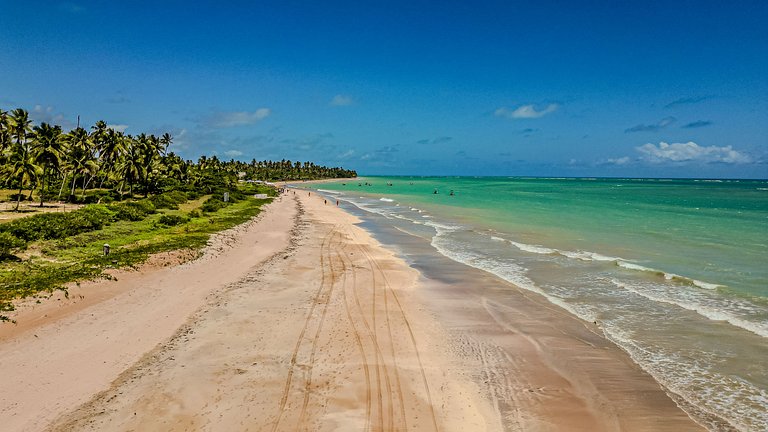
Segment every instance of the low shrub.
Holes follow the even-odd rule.
[[[200,210],[204,213],[210,213],[215,212],[219,210],[227,205],[223,200],[223,199],[215,195],[208,199],[201,205]]]
[[[149,200],[141,200],[139,201],[130,201],[112,205],[111,209],[116,212],[115,218],[118,220],[139,221],[156,212],[155,206]]]
[[[6,258],[12,256],[16,251],[23,250],[26,246],[26,242],[16,237],[9,233],[5,232],[0,232],[0,261]]]
[[[68,233],[64,236],[74,235],[83,232],[98,230],[115,220],[115,213],[105,205],[90,205],[73,212],[69,213],[72,230],[77,232]]]
[[[192,210],[187,214],[188,218],[192,219],[195,218],[199,218],[201,215],[199,211],[197,210]]]
[[[178,204],[181,204],[187,201],[187,196],[184,192],[178,191],[172,191],[156,195],[148,199],[153,203],[156,208],[178,209]]]
[[[0,232],[8,233],[19,239],[28,242],[43,239],[57,239],[74,235],[84,232],[100,229],[114,220],[115,213],[103,205],[91,205],[69,213],[50,213],[40,214],[19,219],[0,225]]]
[[[158,225],[170,226],[174,226],[182,224],[188,222],[189,219],[183,216],[173,215],[162,215],[157,222]]]

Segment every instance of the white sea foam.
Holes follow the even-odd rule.
[[[513,241],[496,236],[490,236],[491,240],[506,242],[525,252],[547,255],[557,254],[569,258],[585,261],[613,262],[618,266],[625,269],[655,274],[663,277],[667,280],[681,282],[701,288],[711,290],[715,290],[722,287],[722,285],[706,282],[672,273],[666,272],[634,263],[619,257],[610,256],[588,251],[571,251],[556,249],[538,245],[532,245]]]
[[[604,261],[608,262],[621,260],[617,257],[608,256],[588,251],[557,251],[562,255],[569,258],[576,259],[584,261]]]
[[[317,189],[318,192],[321,192],[336,195],[342,195],[343,193],[344,192],[338,191],[329,190],[321,189]]]
[[[705,282],[694,279],[689,279],[693,284],[701,288],[712,290],[715,290],[723,286],[721,285],[710,283]]]
[[[649,349],[634,339],[631,331],[607,324],[603,329],[606,336],[626,351],[634,361],[672,392],[682,397],[697,410],[725,421],[734,429],[742,431],[768,430],[768,411],[763,409],[743,409],[743,403],[734,403],[738,400],[747,402],[754,407],[768,407],[768,392],[734,376],[725,376],[710,369],[702,362],[691,363],[687,358],[681,358],[679,354],[671,352],[660,352],[654,349]],[[686,368],[681,368],[680,364],[685,364]]]
[[[654,273],[661,275],[665,275],[665,279],[667,275],[663,272],[650,268],[636,264],[621,260],[615,260],[616,265],[623,268],[631,270],[647,272]],[[672,279],[671,278],[666,279]]]
[[[558,252],[557,250],[541,246],[531,245],[528,244],[515,242],[510,240],[509,242],[516,247],[521,250],[532,253],[543,254],[553,254]]]
[[[428,221],[424,224],[435,228],[438,233],[438,235],[443,234],[450,231],[455,231],[463,229],[464,227],[457,225],[453,225],[432,221]]]
[[[558,297],[544,291],[525,275],[526,270],[518,265],[511,262],[499,260],[477,254],[446,238],[450,233],[456,231],[457,227],[434,224],[437,233],[433,238],[431,244],[441,254],[453,260],[487,272],[495,275],[523,289],[537,293],[543,296],[552,303],[561,307],[574,315],[586,320],[592,321],[596,318],[585,310],[579,310]]]
[[[647,289],[643,289],[642,285],[636,285],[619,281],[615,279],[610,279],[611,283],[618,287],[655,302],[671,304],[696,313],[712,321],[724,321],[762,337],[768,338],[768,321],[763,323],[750,321],[740,318],[725,310],[727,306],[723,305],[718,305],[716,310],[714,307],[705,305],[693,298],[689,297],[684,299],[678,298],[673,298],[669,295],[663,296],[658,293],[654,293]]]
[[[388,198],[383,197],[379,199],[380,201],[387,202],[394,202],[394,200],[389,198]]]
[[[656,274],[662,276],[666,280],[679,282],[709,290],[715,290],[723,286],[716,284],[702,281],[683,276],[673,273],[666,272],[632,263],[622,260],[616,260],[616,265],[626,269]]]

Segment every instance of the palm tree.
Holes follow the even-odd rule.
[[[47,187],[50,183],[48,180],[51,171],[59,171],[61,164],[61,160],[64,149],[64,145],[62,137],[62,131],[60,126],[53,126],[47,123],[41,123],[41,125],[34,127],[33,143],[32,150],[35,163],[42,168],[42,174],[40,183],[40,207],[43,207],[44,195]]]
[[[98,169],[90,139],[86,130],[81,127],[79,127],[69,132],[66,136],[67,143],[69,144],[69,152],[67,156],[68,165],[72,172],[71,197],[74,197],[74,192],[78,175],[82,176],[83,196],[85,193],[85,189],[88,183],[87,176],[95,174]]]
[[[137,180],[142,178],[143,172],[141,148],[136,139],[129,135],[126,143],[125,152],[120,162],[117,166],[117,173],[120,178],[120,195],[122,196],[124,184],[128,182],[131,198],[133,195],[133,185]]]
[[[14,143],[19,146],[25,145],[27,143],[27,139],[30,135],[32,131],[30,118],[27,111],[21,108],[17,108],[11,112],[9,119],[9,127],[10,135]]]
[[[8,135],[10,139],[10,155],[7,169],[9,176],[9,181],[12,179],[19,181],[19,193],[17,197],[17,204],[15,210],[18,211],[20,204],[23,189],[25,185],[31,185],[36,181],[39,168],[35,163],[30,151],[28,139],[31,135],[31,122],[27,111],[17,107],[6,119]]]
[[[9,162],[7,165],[7,169],[9,176],[9,180],[13,179],[18,182],[19,189],[15,211],[19,211],[20,203],[24,186],[29,185],[31,190],[41,170],[39,166],[34,163],[34,158],[29,151],[28,146],[14,146],[14,151],[11,152]]]
[[[127,140],[123,134],[113,129],[109,129],[99,149],[99,157],[101,161],[101,167],[102,173],[101,182],[99,186],[101,188],[104,182],[116,169],[117,165],[125,150]]]
[[[10,131],[10,118],[7,112],[0,109],[0,162],[2,162],[2,156],[4,153],[10,146],[12,142]]]

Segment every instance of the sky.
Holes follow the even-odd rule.
[[[768,178],[768,1],[544,1],[294,1],[12,1],[0,0],[0,109],[26,108],[35,121],[54,122],[68,128],[101,120],[129,134],[170,132],[175,138],[170,150],[188,159],[214,155],[222,159],[290,159],[355,169],[361,174],[412,175],[587,176]]]

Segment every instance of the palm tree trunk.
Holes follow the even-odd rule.
[[[76,179],[76,175],[73,175],[73,178],[71,192],[70,197],[73,197],[74,195]]]
[[[22,194],[23,186],[24,185],[20,186],[19,192],[17,196],[17,202],[16,207],[14,211],[19,211],[20,203]]]
[[[62,179],[60,190],[60,191],[58,195],[58,199],[60,202],[61,198],[61,194],[63,193],[63,189],[66,182],[66,175],[64,175]]]
[[[43,177],[41,182],[40,199],[40,206],[42,209],[44,201],[44,196],[46,183],[45,181],[47,177],[46,176],[46,170],[44,167],[43,173]]]

